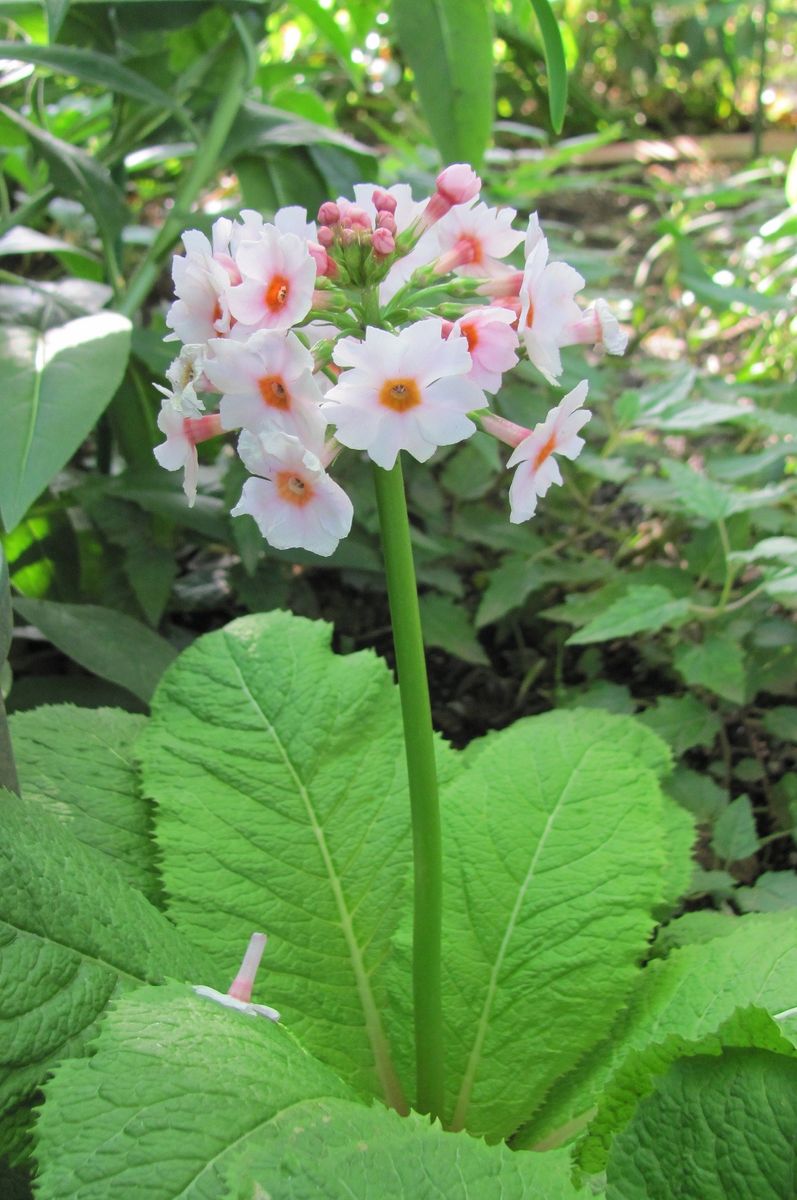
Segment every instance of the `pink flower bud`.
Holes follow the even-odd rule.
[[[352,229],[366,231],[370,231],[372,227],[371,219],[367,213],[362,209],[356,206],[352,206],[348,211],[343,219],[346,226]]]
[[[340,234],[340,242],[345,247],[351,246],[356,240],[356,233],[351,227],[344,227]]]
[[[395,235],[397,231],[397,227],[395,219],[391,212],[383,211],[379,211],[377,217],[377,228],[385,229],[392,234]]]
[[[395,252],[395,240],[393,234],[384,228],[378,228],[373,235],[373,249],[375,254],[381,257],[387,257]]]
[[[323,247],[329,247],[334,243],[335,237],[334,231],[328,225],[322,225],[318,228],[317,235],[318,243]]]
[[[447,200],[451,206],[465,203],[478,195],[481,187],[481,180],[469,164],[452,164],[443,170],[436,179],[436,191]]]
[[[396,212],[397,200],[387,192],[377,187],[372,194],[372,202],[378,213],[386,213],[392,215]]]
[[[338,206],[335,202],[327,201],[320,206],[317,217],[319,224],[324,225],[334,225],[338,223],[340,219],[340,211]]]
[[[330,276],[333,272],[334,264],[327,253],[323,246],[313,242],[307,242],[307,248],[316,265],[317,276]]]

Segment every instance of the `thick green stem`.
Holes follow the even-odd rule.
[[[374,466],[374,477],[387,581],[403,719],[413,831],[414,889],[413,982],[417,1079],[416,1107],[419,1111],[441,1117],[444,1102],[441,979],[442,885],[442,849],[436,766],[430,701],[409,525],[400,459],[390,472]]]
[[[249,65],[243,52],[232,67],[227,85],[220,97],[203,142],[198,148],[192,166],[180,187],[168,217],[133,277],[124,297],[116,306],[117,310],[132,317],[146,299],[160,272],[162,260],[185,227],[186,220],[200,191],[216,170],[220,154],[246,93],[249,75]]]

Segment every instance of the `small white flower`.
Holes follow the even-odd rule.
[[[239,440],[238,452],[247,468],[256,476],[246,481],[239,501],[231,515],[252,514],[266,540],[276,549],[303,548],[324,557],[332,555],[340,539],[349,534],[353,516],[353,505],[341,487],[327,475],[318,456],[308,449],[295,437],[280,433],[263,433],[256,435],[244,430]]]
[[[210,256],[187,255],[174,257],[172,269],[176,298],[166,316],[166,324],[173,332],[174,338],[186,344],[197,344],[228,334],[232,323],[228,302],[230,278],[227,268]]]
[[[247,949],[238,972],[228,992],[222,993],[204,985],[194,985],[193,989],[196,994],[209,998],[225,1007],[234,1009],[252,1016],[262,1015],[273,1021],[280,1021],[279,1011],[265,1005],[251,1003],[251,995],[267,939],[264,933],[256,932],[251,935]]]
[[[488,277],[502,274],[506,268],[502,261],[523,239],[523,233],[512,228],[512,222],[517,213],[512,208],[494,209],[481,202],[471,207],[457,204],[435,225],[435,233],[441,253],[436,270],[441,274],[453,270],[462,276]]]
[[[454,324],[454,330],[466,338],[473,365],[468,377],[487,392],[495,393],[500,389],[502,374],[517,364],[518,360],[515,351],[518,345],[518,335],[513,327],[516,318],[513,312],[505,308],[484,305],[467,313]]]
[[[219,409],[223,429],[245,428],[255,432],[281,431],[295,436],[311,449],[321,452],[326,424],[319,407],[322,395],[312,374],[313,357],[294,335],[262,330],[251,335],[247,341],[219,340],[210,344],[213,354],[204,367],[210,382],[223,393]]]
[[[605,299],[597,299],[595,303],[581,313],[580,319],[568,328],[563,345],[584,343],[593,345],[595,349],[602,350],[612,355],[622,355],[627,347],[628,335],[620,326]]]
[[[533,239],[533,248],[527,260],[520,291],[520,309],[518,328],[530,360],[550,382],[555,383],[562,371],[560,348],[568,343],[568,329],[582,318],[582,311],[573,296],[584,287],[585,280],[575,269],[562,262],[548,263],[548,242],[541,235]]]
[[[288,206],[280,209],[275,213],[273,222],[266,222],[258,211],[246,208],[240,212],[240,221],[234,224],[231,235],[231,252],[234,257],[242,243],[261,240],[264,231],[276,229],[280,234],[292,234],[305,241],[316,239],[316,223],[308,222],[306,209],[300,206]]]
[[[153,454],[160,465],[171,472],[183,468],[185,472],[183,488],[191,507],[195,502],[198,478],[198,458],[196,448],[197,443],[221,434],[221,426],[218,413],[195,417],[185,416],[172,403],[168,396],[163,402],[157,421],[158,427],[166,437],[166,441],[153,448]]]
[[[508,467],[517,467],[509,492],[512,523],[519,523],[531,518],[536,510],[538,497],[544,497],[552,484],[562,485],[562,476],[553,454],[561,454],[572,460],[578,456],[585,443],[578,433],[591,417],[590,411],[582,407],[588,391],[587,381],[582,381],[564,398],[528,436],[517,445],[508,462]]]
[[[185,416],[197,416],[205,409],[204,403],[198,395],[197,390],[203,382],[207,385],[204,375],[207,347],[203,344],[190,344],[182,347],[180,354],[174,359],[165,373],[171,387],[167,389],[158,384],[153,385],[169,400],[173,408]]]
[[[281,234],[275,227],[265,225],[257,241],[243,241],[236,250],[236,261],[244,282],[229,289],[229,308],[234,319],[253,329],[286,330],[301,321],[310,310],[317,269],[305,242],[294,234]]]
[[[225,1007],[230,1008],[248,1015],[255,1016],[261,1015],[275,1022],[280,1021],[280,1012],[268,1006],[239,1000],[232,996],[203,985],[194,985],[193,990],[196,994],[208,998]]]
[[[321,407],[324,414],[336,428],[336,438],[345,446],[366,451],[372,460],[385,469],[392,468],[401,449],[405,450],[419,461],[426,461],[440,445],[450,445],[470,437],[476,427],[465,414],[486,404],[481,389],[467,377],[472,365],[465,338],[455,335],[442,340],[442,320],[431,317],[395,334],[369,327],[364,342],[348,336],[336,345],[332,358],[340,366],[347,367]]]

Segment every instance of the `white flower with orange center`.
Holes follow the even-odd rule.
[[[294,234],[282,234],[272,226],[265,225],[256,241],[243,241],[236,250],[236,262],[244,281],[229,290],[228,300],[231,314],[239,322],[252,329],[286,330],[301,321],[310,310],[316,274],[316,267],[305,242]]]
[[[193,254],[178,256],[173,259],[173,276],[176,298],[166,316],[166,326],[173,331],[167,340],[178,340],[186,344],[196,344],[227,335],[233,323],[228,302],[231,281],[228,269],[212,256]],[[186,233],[184,240],[189,241]]]
[[[533,230],[530,223],[529,235],[533,249],[527,259],[520,291],[520,307],[518,329],[530,360],[550,382],[556,383],[562,371],[560,348],[568,343],[570,327],[580,321],[584,313],[573,297],[585,286],[585,280],[574,268],[562,262],[548,262],[548,242],[537,229]]]
[[[323,444],[326,423],[319,408],[322,394],[312,374],[313,356],[294,335],[261,330],[251,335],[247,341],[220,340],[209,343],[213,355],[205,362],[205,371],[212,384],[223,393],[219,409],[223,429],[245,428],[253,432],[280,431],[294,435],[308,447],[319,453]]]
[[[455,271],[462,276],[487,277],[502,275],[507,268],[500,260],[511,253],[524,238],[523,233],[512,228],[512,222],[517,213],[512,208],[494,209],[481,202],[472,207],[457,204],[435,226],[434,231],[441,253],[434,270],[439,274]]]
[[[590,420],[591,412],[583,407],[588,390],[588,381],[582,381],[554,408],[550,410],[544,421],[518,443],[508,461],[508,467],[517,467],[509,492],[511,510],[510,521],[519,524],[535,515],[538,498],[545,496],[552,484],[562,485],[562,476],[554,455],[559,454],[572,460],[578,456],[585,443],[577,433]]]
[[[348,336],[337,343],[333,355],[335,363],[347,369],[328,393],[321,410],[335,428],[337,440],[347,447],[366,451],[372,460],[385,469],[392,469],[400,450],[405,450],[419,461],[426,461],[440,445],[450,445],[470,437],[476,427],[466,414],[485,405],[484,393],[468,376],[472,363],[465,337],[453,335],[443,340],[443,321],[433,317],[395,333],[368,327],[363,341]]]
[[[454,324],[453,331],[465,337],[473,364],[468,378],[489,393],[495,393],[500,389],[502,374],[516,365],[518,361],[515,351],[518,345],[518,335],[513,327],[516,320],[515,314],[506,308],[483,306],[467,313]]]
[[[320,458],[293,436],[281,433],[251,433],[244,430],[239,439],[238,452],[246,467],[255,477],[246,480],[239,503],[232,509],[232,516],[252,515],[266,540],[276,549],[303,548],[324,557],[333,553],[341,539],[350,532],[353,514],[353,505],[341,487],[327,475]]]

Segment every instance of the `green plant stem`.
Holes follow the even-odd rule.
[[[117,307],[124,315],[132,316],[145,301],[160,272],[162,259],[185,227],[185,222],[200,191],[216,170],[219,157],[234,120],[245,97],[249,78],[249,66],[246,55],[242,52],[231,69],[228,84],[221,96],[202,143],[198,148],[192,166],[180,187],[168,217],[132,278],[128,288]]]
[[[721,517],[718,521],[718,528],[725,561],[725,578],[718,605],[718,609],[722,612],[726,609],[735,577],[735,572],[730,559],[731,549],[730,540],[725,522]]]
[[[442,898],[442,842],[431,709],[408,517],[400,458],[390,472],[375,466],[373,470],[385,565],[402,710],[413,832],[414,882],[413,984],[417,1079],[416,1108],[422,1112],[441,1117],[444,1099],[443,1070],[441,972]]]

